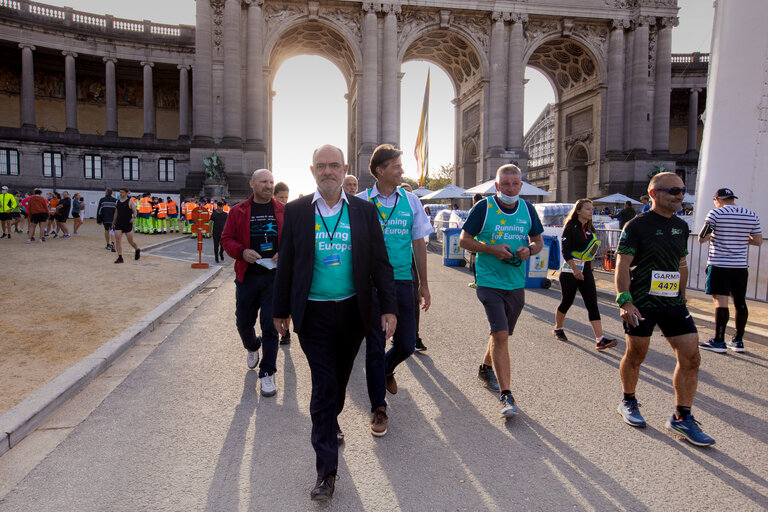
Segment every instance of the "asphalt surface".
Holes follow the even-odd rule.
[[[256,371],[247,371],[244,351],[235,330],[233,274],[227,271],[125,355],[18,446],[0,458],[0,511],[284,510],[762,510],[768,507],[768,373],[768,350],[747,342],[748,353],[720,355],[703,351],[694,415],[718,442],[712,448],[697,448],[666,433],[663,425],[675,406],[671,381],[676,359],[663,338],[655,333],[636,391],[649,428],[639,430],[623,424],[615,409],[621,394],[617,368],[625,345],[597,353],[580,299],[576,301],[564,325],[571,342],[557,342],[550,333],[559,295],[557,290],[528,290],[526,308],[511,339],[512,389],[522,413],[508,422],[500,418],[498,398],[476,381],[476,370],[486,347],[488,327],[465,269],[442,267],[438,255],[429,255],[433,309],[422,315],[421,335],[429,351],[415,355],[397,370],[398,395],[389,396],[389,433],[383,438],[371,437],[362,349],[349,384],[347,405],[339,420],[346,434],[334,498],[329,505],[316,506],[308,499],[315,477],[308,411],[310,383],[308,366],[294,334],[292,344],[279,349],[276,397],[261,398]],[[600,299],[607,334],[621,334],[615,305]]]

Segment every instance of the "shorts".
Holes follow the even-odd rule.
[[[21,213],[19,212],[12,212],[11,215],[12,219],[16,219],[21,217]]]
[[[524,289],[507,290],[478,286],[476,290],[476,295],[485,308],[486,315],[490,325],[490,333],[501,331],[507,331],[511,335],[525,303],[525,298]]]
[[[71,213],[72,218],[80,218],[80,214],[78,213]]]
[[[727,296],[731,295],[736,299],[746,297],[748,277],[748,268],[737,268],[719,267],[711,265],[707,267],[707,274],[705,288],[706,294],[713,295],[722,295]]]
[[[4,213],[0,213],[0,221],[6,221],[11,219],[11,213],[9,212],[2,212]]]
[[[57,215],[56,214],[55,219],[58,223],[65,224],[68,218],[68,216],[61,215]]]
[[[44,213],[35,213],[30,215],[30,221],[34,224],[39,224],[47,222],[48,216],[48,214],[43,212]]]
[[[668,338],[698,332],[693,319],[684,304],[679,306],[638,308],[644,320],[642,320],[638,326],[634,327],[623,321],[623,324],[625,333],[631,336],[644,337],[648,337],[652,335],[655,326],[658,325],[663,335]]]
[[[21,212],[21,216],[24,218],[27,218],[28,216],[29,215],[25,212]]]
[[[106,231],[110,231],[112,228],[112,223],[105,223],[107,222],[103,223],[104,229]]]
[[[131,223],[127,222],[128,223],[122,223],[113,225],[112,228],[116,231],[120,231],[124,233],[127,233],[132,231],[133,227]]]

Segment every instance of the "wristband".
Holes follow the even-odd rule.
[[[617,294],[615,301],[620,307],[624,304],[628,302],[633,302],[633,299],[630,292],[629,291],[625,291]]]

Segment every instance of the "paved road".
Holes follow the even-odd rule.
[[[199,257],[197,243],[197,239],[192,239],[189,235],[185,235],[183,239],[152,249],[149,253],[153,255],[192,262],[198,262]],[[202,262],[212,265],[216,265],[213,250],[213,242],[211,238],[203,238]],[[224,264],[231,264],[233,261],[225,252]],[[182,235],[167,235],[165,236],[180,236]]]
[[[397,374],[400,393],[390,397],[390,432],[381,440],[371,437],[361,350],[350,384],[347,406],[340,419],[347,441],[342,451],[336,493],[327,510],[761,510],[768,507],[768,372],[768,351],[751,345],[745,355],[704,353],[694,414],[718,443],[710,449],[695,448],[664,433],[664,423],[674,405],[670,378],[676,361],[662,337],[654,336],[637,393],[650,427],[641,431],[623,424],[615,410],[620,395],[618,365],[624,344],[606,353],[595,353],[585,322],[586,310],[576,305],[565,323],[573,342],[558,343],[549,334],[559,293],[550,289],[527,292],[527,305],[512,340],[513,390],[522,413],[507,423],[500,418],[497,398],[477,383],[475,373],[486,342],[487,327],[466,270],[443,268],[436,255],[429,256],[434,305],[422,319],[422,336],[430,350],[407,361]],[[307,497],[314,481],[314,456],[309,441],[309,368],[297,342],[279,350],[276,398],[259,397],[256,372],[246,370],[245,355],[234,328],[234,288],[230,271],[205,291],[115,365],[39,431],[0,458],[0,480],[33,459],[29,473],[0,498],[0,511],[273,510],[317,510]],[[619,334],[615,306],[602,302],[607,333]],[[67,407],[81,408],[90,403],[92,411],[82,422]]]

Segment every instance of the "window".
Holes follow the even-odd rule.
[[[63,173],[62,162],[62,154],[57,152],[43,152],[42,156],[43,158],[43,177],[52,177],[52,169],[55,169],[55,177],[62,177]]]
[[[18,150],[8,149],[0,149],[0,175],[19,175],[18,154]]]
[[[84,177],[87,179],[102,179],[102,164],[100,155],[84,155]]]
[[[158,162],[158,180],[162,182],[171,182],[175,181],[175,173],[174,160],[170,158],[161,158]]]
[[[123,181],[139,181],[139,157],[123,157]]]

